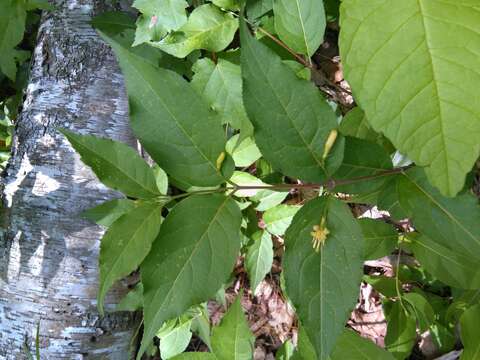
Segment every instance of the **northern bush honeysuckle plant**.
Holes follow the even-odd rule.
[[[87,217],[109,228],[101,242],[98,308],[103,315],[105,295],[114,283],[139,268],[142,280],[119,306],[119,310],[144,310],[144,332],[137,359],[151,349],[153,337],[159,337],[162,358],[193,359],[253,359],[253,339],[237,299],[218,328],[210,328],[204,306],[227,282],[240,252],[244,254],[252,292],[270,270],[273,261],[272,236],[284,238],[285,251],[282,261],[285,295],[293,304],[301,326],[295,352],[288,343],[278,352],[282,359],[354,359],[361,355],[374,359],[408,358],[418,334],[430,330],[442,353],[454,349],[455,325],[460,324],[465,360],[480,347],[474,324],[480,320],[480,208],[471,188],[480,146],[480,101],[477,89],[480,78],[480,8],[476,0],[343,0],[275,0],[237,1],[136,0],[133,6],[141,12],[136,22],[124,13],[105,13],[92,23],[115,52],[125,78],[130,104],[131,128],[156,165],[151,167],[129,146],[109,140],[61,130],[102,182],[126,195],[85,212]],[[344,72],[358,106],[345,113],[311,81],[320,73],[312,57],[323,41],[327,20],[340,23],[339,48]],[[360,282],[368,282],[382,294],[388,327],[383,350],[344,326],[357,301]],[[363,262],[396,253],[395,278],[363,275]],[[356,219],[349,204],[366,204],[384,211],[385,219]],[[182,353],[194,331],[209,346],[210,353]],[[449,301],[440,304],[437,298],[440,291],[449,292]],[[410,265],[401,264],[402,253],[416,257]],[[257,228],[256,219],[261,212],[265,228]],[[294,192],[302,201],[284,202]],[[346,91],[327,81],[327,86],[336,91]],[[397,162],[400,153],[411,161]]]

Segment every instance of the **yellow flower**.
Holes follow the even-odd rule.
[[[317,252],[319,252],[321,247],[323,246],[330,232],[325,225],[325,218],[322,218],[320,225],[314,225],[313,227],[313,231],[311,232],[313,249]]]

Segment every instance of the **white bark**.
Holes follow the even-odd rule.
[[[102,10],[104,0],[54,0],[56,10],[43,16],[33,60],[31,80],[27,90],[23,111],[17,124],[13,155],[3,181],[2,234],[0,244],[0,359],[26,359],[25,342],[34,355],[36,326],[40,321],[40,351],[42,359],[127,359],[127,350],[133,334],[135,319],[128,313],[111,314],[101,319],[97,313],[95,300],[98,284],[97,256],[102,229],[80,218],[80,212],[117,195],[103,186],[83,164],[65,139],[56,131],[56,127],[64,127],[80,133],[96,134],[132,143],[128,123],[127,100],[121,74],[112,53],[88,24],[92,15]],[[119,285],[107,300],[107,309],[111,308],[125,290]]]

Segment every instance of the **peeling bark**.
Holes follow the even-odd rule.
[[[98,284],[97,258],[102,229],[80,218],[79,212],[118,195],[101,185],[89,169],[84,166],[69,144],[55,129],[61,127],[80,133],[95,134],[134,144],[128,125],[128,104],[123,80],[113,54],[88,24],[91,16],[103,10],[105,1],[91,0],[54,0],[56,10],[43,16],[33,60],[31,78],[26,94],[23,110],[16,127],[13,154],[4,176],[2,190],[3,208],[0,247],[0,359],[27,359],[25,348],[35,352],[36,327],[40,322],[40,351],[42,359],[126,359],[136,322],[133,316],[127,313],[114,313],[100,319],[96,309],[96,296]],[[111,309],[125,291],[125,286],[117,286],[107,299],[107,309]]]

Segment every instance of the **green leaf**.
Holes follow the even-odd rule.
[[[99,15],[92,19],[91,23],[93,27],[109,37],[108,43],[116,43],[129,51],[132,56],[136,56],[140,59],[149,63],[156,68],[160,65],[161,67],[170,69],[182,74],[186,63],[165,53],[158,49],[152,47],[145,44],[131,48],[134,41],[135,31],[135,24],[133,19],[127,14],[120,12],[107,12]]]
[[[352,215],[348,207],[339,200],[331,197],[323,197],[309,201],[295,216],[285,236],[285,254],[283,260],[285,276],[286,292],[297,311],[299,318],[316,350],[319,359],[326,359],[332,350],[337,339],[341,334],[352,309],[355,305],[363,272],[363,241],[360,227]],[[322,226],[323,221],[329,232],[324,244],[317,252],[312,245],[312,233],[314,226]]]
[[[171,360],[219,360],[215,355],[211,353],[201,352],[187,352],[176,356]]]
[[[300,63],[294,60],[283,60],[283,63],[287,65],[291,70],[293,70],[296,75],[301,79],[303,79],[309,81],[311,80],[311,70]]]
[[[191,306],[209,300],[227,279],[234,266],[240,247],[239,233],[241,220],[241,214],[234,200],[219,194],[192,196],[182,201],[172,209],[162,226],[160,233],[151,250],[141,267],[141,274],[144,287],[144,309],[145,329],[141,347],[138,356],[139,360],[158,329],[165,321],[179,316]]]
[[[156,68],[159,66],[177,72],[179,75],[191,77],[191,66],[196,59],[192,56],[186,59],[178,59],[162,51],[147,44],[136,45],[132,48],[135,37],[135,23],[129,14],[125,14],[120,12],[111,12],[109,16],[105,19],[104,15],[109,13],[103,13],[92,20],[92,25],[98,30],[110,37],[109,43],[114,42],[128,50],[131,54],[136,56],[148,62]]]
[[[461,251],[453,243],[451,248],[442,245],[440,241],[431,239],[424,235],[419,236],[409,236],[411,250],[414,252],[415,257],[426,270],[441,281],[452,286],[465,289],[480,289],[480,262],[477,258],[478,254],[473,252],[466,254]]]
[[[241,134],[237,134],[230,138],[227,142],[226,146],[226,150],[232,157],[235,163],[236,167],[248,167],[251,165],[261,157],[261,154],[253,139],[250,137],[245,138],[243,141],[240,138]]]
[[[139,310],[143,308],[143,283],[139,282],[120,302],[115,309],[115,311],[131,311],[131,312]]]
[[[249,19],[255,19],[259,18],[265,14],[273,9],[273,0],[249,0],[247,1],[246,10]]]
[[[387,350],[398,360],[405,360],[411,352],[416,340],[416,323],[415,318],[406,313],[401,304],[400,301],[396,301],[392,306],[387,321],[387,333],[385,339],[385,345]]]
[[[185,0],[135,0],[132,6],[138,9],[142,14],[137,21],[137,28],[135,38],[134,46],[150,41],[157,41],[159,40],[170,31],[178,29],[187,22],[186,8],[188,5]]]
[[[292,53],[279,44],[261,31],[257,31],[254,35],[260,42],[271,50],[281,58],[283,63],[286,65],[292,60]],[[262,29],[271,34],[276,36],[275,23],[275,16],[268,14],[261,18],[257,20]],[[292,68],[289,66],[290,70]]]
[[[197,334],[200,339],[211,349],[211,337],[210,324],[209,315],[206,303],[200,307],[200,311],[193,319],[191,328],[193,332]]]
[[[452,330],[436,322],[430,329],[431,336],[433,341],[432,341],[435,346],[440,352],[445,353],[453,350],[458,341],[458,335],[454,334]]]
[[[429,184],[422,169],[415,168],[405,172],[397,185],[400,203],[402,207],[412,219],[415,228],[439,244],[449,249],[472,257],[472,261],[480,262],[480,206],[476,197],[469,193],[464,193],[452,199],[443,196]]]
[[[162,195],[166,195],[168,191],[168,177],[164,170],[159,167],[158,165],[154,165],[152,169],[155,177],[157,187],[159,191]]]
[[[417,320],[419,329],[422,333],[428,330],[430,326],[434,323],[435,319],[435,314],[434,310],[428,301],[424,296],[419,293],[415,293],[411,292],[406,294],[402,296],[404,303],[410,304],[412,309],[411,313],[414,314]]]
[[[459,320],[464,311],[471,306],[476,304],[480,304],[480,288],[475,290],[470,290],[462,291],[461,296],[454,296],[453,301],[450,305],[445,315],[445,323],[455,325]]]
[[[379,145],[360,139],[351,137],[347,137],[345,143],[345,150],[342,164],[334,175],[335,179],[350,179],[360,177],[374,176],[384,172],[393,168],[392,162],[388,153]],[[378,178],[346,185],[336,186],[335,191],[346,193],[361,193],[372,192],[377,190],[388,181],[388,176],[378,177]]]
[[[330,360],[362,360],[366,359],[377,360],[392,360],[394,359],[392,355],[383,349],[377,346],[371,341],[362,337],[352,330],[345,329],[339,338],[331,355]]]
[[[210,0],[217,6],[228,10],[232,10],[235,11],[240,9],[240,0]]]
[[[339,127],[339,131],[345,136],[349,136],[373,142],[375,142],[381,135],[375,132],[369,125],[364,112],[358,106],[347,113],[342,120]]]
[[[277,351],[275,355],[275,360],[291,360],[295,349],[293,344],[291,340],[287,339],[281,346]]]
[[[120,217],[135,208],[135,204],[133,201],[126,199],[116,199],[109,201],[105,202],[93,208],[84,211],[81,215],[85,218],[94,222],[100,225],[108,227]]]
[[[225,295],[225,284],[222,284],[222,285],[218,290],[215,295],[215,301],[220,304],[225,308],[227,307],[227,304]]]
[[[401,206],[399,199],[399,193],[397,189],[399,181],[403,178],[400,174],[395,176],[389,177],[388,181],[385,184],[379,191],[377,204],[380,209],[388,211],[391,217],[397,220],[405,219],[409,216]]]
[[[250,281],[250,287],[254,293],[259,284],[270,271],[273,263],[273,245],[271,235],[265,231],[261,231],[252,235],[253,243],[248,249],[245,260],[245,264]]]
[[[26,9],[29,10],[41,9],[44,10],[54,10],[55,8],[54,6],[48,3],[48,0],[26,0],[25,3]]]
[[[310,82],[298,78],[282,60],[271,50],[256,40],[249,34],[246,24],[242,22],[240,34],[242,46],[241,58],[244,83],[243,93],[245,106],[250,119],[255,129],[255,140],[265,159],[285,175],[311,182],[321,182],[338,167],[343,153],[343,142],[336,140],[340,145],[333,148],[328,157],[324,160],[325,144],[331,131],[337,127],[336,115],[315,86]]]
[[[478,305],[471,307],[465,311],[460,320],[461,332],[461,337],[464,348],[463,352],[460,359],[463,360],[469,360],[478,359],[480,356],[480,343],[478,340],[478,325],[480,321],[480,303]]]
[[[238,171],[234,171],[234,172],[230,180],[233,184],[241,186],[268,186],[268,185],[249,173],[245,172]],[[235,192],[235,196],[242,197],[249,197],[254,196],[258,193],[259,189],[242,189],[244,190],[239,190]]]
[[[368,260],[378,259],[385,256],[390,255],[397,245],[398,239],[398,233],[392,226],[380,220],[364,218],[359,220],[359,221],[365,241],[365,259]]]
[[[162,220],[161,213],[161,205],[145,203],[137,207],[128,213],[122,216],[112,224],[103,237],[101,241],[99,261],[100,275],[100,284],[97,296],[98,307],[100,314],[103,314],[103,305],[105,296],[112,285],[118,280],[126,276],[138,268],[138,267],[150,250],[151,245],[159,231]]]
[[[275,29],[280,38],[292,49],[298,53],[304,54],[310,57],[313,55],[323,41],[326,24],[325,12],[323,6],[323,1],[319,0],[276,0],[273,7],[275,18]]]
[[[236,201],[237,204],[240,210],[242,211],[248,208],[251,204],[251,202],[246,200],[242,201]]]
[[[318,359],[314,348],[305,330],[305,327],[299,324],[298,336],[297,351],[292,355],[292,360],[314,360]]]
[[[103,37],[114,49],[126,80],[128,93],[130,102],[131,124],[135,134],[142,144],[159,166],[175,179],[191,186],[215,186],[223,182],[224,178],[217,168],[217,160],[224,151],[226,141],[223,129],[216,115],[208,109],[208,105],[200,98],[192,88],[180,75],[168,70],[156,68],[143,59],[135,55],[131,48],[122,45],[106,35],[101,33]],[[227,179],[231,173],[225,175]]]
[[[121,33],[127,29],[135,29],[135,24],[133,19],[130,14],[122,12],[114,11],[107,11],[109,12],[104,12],[96,16],[92,19],[91,23],[94,28],[99,29],[113,36],[113,35]]]
[[[447,196],[455,196],[463,187],[466,175],[471,169],[480,153],[480,107],[476,97],[472,99],[471,94],[476,94],[480,77],[480,64],[477,60],[480,49],[480,43],[477,39],[480,33],[480,10],[476,0],[455,1],[449,0],[432,2],[425,0],[377,0],[366,2],[362,0],[345,0],[341,6],[341,18],[340,52],[346,78],[351,85],[357,101],[365,112],[369,122],[375,130],[386,135],[400,152],[406,155],[418,165],[425,166],[429,180]],[[383,31],[377,31],[380,23]],[[412,69],[416,70],[412,77]]]
[[[274,207],[267,210],[263,215],[263,220],[265,224],[267,231],[274,235],[278,236],[282,236],[290,225],[295,214],[300,210],[300,206],[288,205],[279,205]]]
[[[340,0],[324,0],[324,4],[327,20],[328,23],[337,19],[339,15]]]
[[[232,42],[234,35],[238,28],[238,21],[233,15],[223,12],[218,8],[211,4],[206,4],[198,7],[192,12],[186,24],[160,41],[156,42],[152,41],[148,43],[176,57],[183,58],[195,50],[200,49],[216,52],[223,50]]]
[[[248,118],[243,104],[242,93],[242,83],[240,66],[220,58],[216,64],[211,60],[207,58],[201,58],[193,66],[194,75],[191,83],[193,87],[199,94],[205,98],[210,107],[220,115],[222,124],[228,123],[236,129],[240,130],[241,140],[253,134],[253,127]]]
[[[368,193],[362,194],[349,195],[346,201],[348,203],[368,204],[369,205],[375,206],[378,204],[379,200],[379,196],[380,190],[376,190],[376,191]]]
[[[62,129],[61,132],[69,141],[73,147],[80,155],[83,162],[90,167],[101,182],[113,189],[120,191],[126,195],[131,197],[148,199],[159,195],[152,170],[134,149],[123,143],[108,139],[100,138],[89,135],[81,135]]]
[[[212,350],[218,360],[229,360],[233,359],[238,360],[251,360],[253,357],[253,348],[255,339],[249,327],[242,309],[241,302],[242,293],[241,293],[230,307],[219,325],[213,329],[212,338]]]
[[[364,275],[363,280],[369,284],[378,292],[387,297],[393,298],[398,296],[396,285],[396,279],[383,276],[372,276]]]
[[[192,337],[192,333],[190,330],[191,324],[191,320],[177,326],[171,331],[164,335],[160,337],[160,346],[159,346],[161,358],[164,359],[169,359],[183,352],[188,346]]]
[[[23,1],[11,0],[3,0],[0,6],[0,69],[10,80],[15,81],[16,75],[16,64],[15,59],[17,56],[17,50],[14,49],[22,40],[24,36],[26,15],[26,9]]]
[[[288,195],[289,193],[288,191],[280,192],[269,190],[259,190],[256,195],[250,198],[250,200],[258,202],[258,205],[254,208],[258,211],[265,211],[270,209],[282,203]]]

